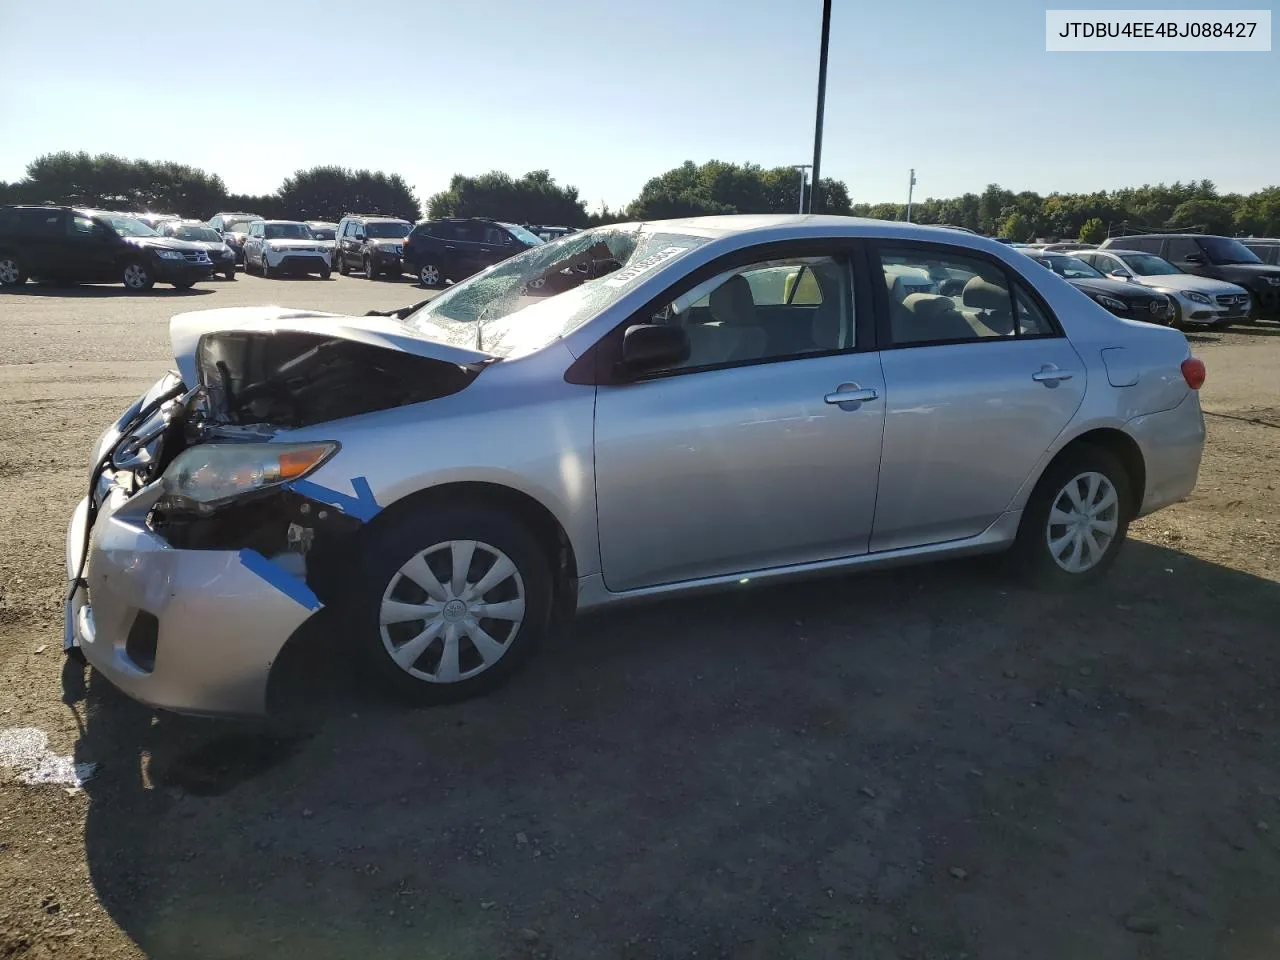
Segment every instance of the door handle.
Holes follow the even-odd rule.
[[[455,246],[446,244],[444,247],[446,249],[451,250],[455,249]]]
[[[1032,375],[1033,380],[1044,383],[1048,386],[1053,386],[1062,381],[1071,379],[1074,375],[1069,371],[1063,370],[1052,364],[1044,364],[1040,370]]]
[[[842,384],[835,392],[824,395],[824,403],[837,405],[854,404],[878,399],[878,391],[873,388],[860,388],[855,384]]]

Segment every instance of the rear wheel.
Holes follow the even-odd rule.
[[[140,260],[131,260],[126,263],[122,272],[122,282],[127,289],[134,291],[145,291],[151,289],[156,282],[150,267]]]
[[[1116,559],[1131,518],[1131,490],[1128,476],[1118,459],[1105,449],[1082,443],[1056,460],[1040,480],[1026,505],[1011,557],[1018,570],[1029,579],[1043,586],[1068,587],[1097,580]]]
[[[27,274],[21,262],[15,254],[3,253],[0,257],[0,286],[16,286],[26,284]]]
[[[458,701],[483,692],[501,683],[531,653],[549,621],[552,592],[548,556],[524,525],[509,515],[480,506],[462,505],[430,510],[381,529],[370,538],[348,589],[346,614],[362,658],[384,684],[422,703]]]

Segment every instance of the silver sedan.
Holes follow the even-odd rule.
[[[1114,562],[1131,519],[1183,499],[1195,486],[1205,432],[1197,392],[1205,372],[1179,331],[1120,319],[1008,246],[953,230],[833,217],[741,216],[600,227],[527,250],[422,303],[391,314],[351,317],[266,307],[183,313],[170,324],[178,373],[159,382],[104,433],[93,453],[91,489],[68,529],[66,643],[128,694],[162,708],[210,714],[262,713],[271,666],[302,625],[325,610],[358,656],[388,684],[426,702],[462,698],[495,685],[531,653],[538,640],[575,612],[629,601],[1005,550],[1021,574],[1050,588],[1088,584]]]

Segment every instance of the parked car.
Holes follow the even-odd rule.
[[[1099,249],[1118,248],[1156,254],[1187,273],[1235,284],[1244,288],[1250,293],[1252,302],[1251,320],[1266,318],[1280,319],[1280,266],[1267,265],[1243,243],[1233,238],[1211,235],[1187,234],[1152,234],[1110,238],[1103,243]]]
[[[578,228],[563,226],[531,225],[525,224],[524,228],[546,242],[578,232]]]
[[[248,232],[249,223],[263,219],[260,215],[248,213],[220,213],[211,218],[207,224],[221,234],[224,240],[233,251],[237,265],[243,264],[243,244]]]
[[[324,221],[304,221],[312,234],[313,238],[326,244],[329,254],[331,266],[337,265],[335,256],[337,224]]]
[[[367,279],[372,280],[383,275],[400,276],[403,272],[404,240],[414,226],[409,221],[383,216],[349,214],[339,222],[336,237],[337,270],[345,276],[353,269],[363,271]]]
[[[1068,253],[1083,250],[1090,250],[1098,248],[1096,244],[1086,243],[1075,241],[1062,241],[1050,243],[1040,245],[1039,248],[1044,252]]]
[[[155,383],[96,443],[89,489],[68,527],[67,638],[107,680],[149,705],[207,714],[262,713],[270,671],[286,641],[326,606],[345,645],[395,688],[426,702],[463,698],[499,683],[574,611],[711,589],[740,590],[762,582],[1007,550],[1020,574],[1053,587],[1080,586],[1101,577],[1115,559],[1131,520],[1184,498],[1195,486],[1205,432],[1197,391],[1205,374],[1180,331],[1115,319],[1056,275],[999,243],[956,231],[846,217],[725,216],[601,227],[529,249],[427,302],[363,318],[268,306],[185,313],[170,322],[177,373]],[[957,294],[899,293],[882,267],[889,263],[964,282]],[[548,278],[578,278],[577,284],[548,295]]]
[[[1074,255],[1039,251],[1027,251],[1025,255],[1051,270],[1083,292],[1100,305],[1117,316],[1153,323],[1170,324],[1175,314],[1170,298],[1161,293],[1119,280],[1109,279],[1098,270]]]
[[[414,227],[405,244],[404,258],[405,268],[417,277],[425,287],[440,287],[447,281],[457,282],[507,258],[544,242],[540,237],[514,224],[480,218],[453,218],[420,222]]]
[[[160,225],[166,222],[182,220],[182,218],[173,214],[161,214],[149,212],[131,214],[131,215],[156,230]]]
[[[160,281],[184,290],[213,275],[213,263],[200,245],[161,236],[145,224],[130,215],[63,206],[0,206],[0,286],[22,285],[29,278],[53,281],[95,283],[121,283],[132,291],[148,290]]]
[[[1280,266],[1280,239],[1261,239],[1250,238],[1240,241],[1265,264],[1273,266]]]
[[[1074,255],[1112,279],[1135,282],[1154,289],[1168,296],[1174,309],[1171,322],[1197,325],[1222,326],[1247,319],[1250,312],[1250,297],[1248,291],[1237,285],[1185,273],[1167,261],[1153,254],[1114,248],[1104,250],[1082,251]]]
[[[256,270],[268,278],[282,274],[318,274],[325,280],[331,275],[331,252],[327,243],[315,239],[306,224],[298,221],[276,220],[259,220],[248,223],[248,234],[244,243],[244,265],[246,273]]]
[[[194,243],[205,250],[213,264],[215,272],[221,273],[228,280],[235,280],[235,255],[221,235],[200,220],[164,220],[156,227],[158,234]]]

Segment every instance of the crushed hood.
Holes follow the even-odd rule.
[[[343,339],[463,366],[478,364],[495,359],[493,355],[474,349],[475,326],[467,322],[443,326],[419,324],[414,329],[391,317],[378,316],[356,317],[271,306],[206,310],[179,314],[170,319],[170,334],[175,360],[183,380],[190,387],[199,382],[195,357],[201,338],[207,334],[239,332],[274,333],[304,333]]]

